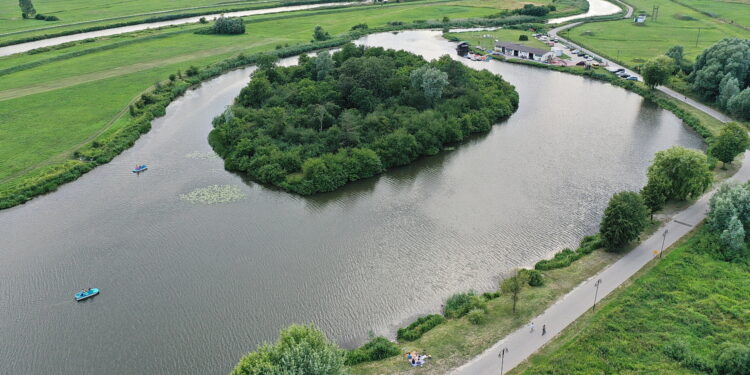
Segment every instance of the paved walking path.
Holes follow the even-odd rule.
[[[709,199],[716,190],[712,190],[689,207],[673,216],[670,222],[622,258],[596,275],[582,283],[540,315],[534,318],[535,330],[531,333],[528,326],[523,327],[503,339],[486,351],[469,362],[453,371],[452,374],[469,374],[474,375],[499,374],[501,369],[500,351],[504,348],[508,349],[503,361],[505,371],[510,370],[525,360],[553,338],[561,331],[583,314],[592,309],[596,290],[595,283],[600,279],[597,301],[606,296],[627,280],[655,257],[654,250],[660,250],[664,239],[664,247],[667,248],[691,230],[705,218]],[[730,180],[743,182],[750,179],[750,151],[744,155],[742,167]],[[541,336],[541,328],[546,325],[547,335]],[[666,232],[666,239],[662,236]]]

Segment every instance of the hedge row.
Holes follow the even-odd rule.
[[[553,258],[539,261],[535,265],[535,270],[549,270],[567,267],[572,263],[597,249],[602,247],[602,242],[599,234],[591,236],[587,236],[583,238],[578,248],[574,251],[567,248],[555,254]]]
[[[365,362],[375,361],[399,355],[401,351],[397,344],[394,343],[383,337],[377,337],[360,347],[349,351],[346,354],[345,364],[350,366]]]
[[[401,341],[413,341],[419,338],[424,334],[436,326],[445,322],[446,318],[439,314],[433,314],[425,316],[419,318],[408,326],[404,328],[399,328],[397,332],[397,339]]]

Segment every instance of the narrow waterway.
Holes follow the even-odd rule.
[[[549,24],[558,24],[578,19],[596,16],[602,16],[614,14],[620,12],[621,8],[611,2],[604,0],[587,0],[589,4],[589,8],[586,13],[565,17],[555,18],[548,21]]]
[[[131,149],[58,191],[0,213],[0,374],[226,374],[244,353],[277,336],[278,330],[294,322],[314,322],[341,345],[350,346],[362,343],[370,332],[392,336],[396,327],[421,314],[436,312],[449,294],[470,289],[481,291],[495,289],[499,275],[517,266],[527,266],[563,248],[575,246],[582,236],[596,232],[607,199],[618,190],[638,190],[645,182],[645,171],[654,153],[676,144],[702,149],[702,140],[670,113],[625,90],[585,78],[513,64],[462,60],[472,67],[492,70],[514,84],[521,95],[520,108],[512,117],[457,148],[327,194],[306,198],[263,187],[224,170],[222,160],[214,157],[206,140],[212,117],[222,112],[247,82],[252,69],[234,71],[205,83],[174,102]],[[454,46],[433,30],[371,35],[359,41],[367,45],[406,49],[431,58],[454,53]],[[233,203],[206,205],[181,200],[179,195],[212,185],[236,185],[246,197]],[[100,287],[102,294],[86,302],[74,303],[72,294],[84,287]],[[150,171],[137,176],[129,171],[140,162],[150,165]]]
[[[336,6],[343,6],[355,4],[355,2],[340,3],[329,3],[274,7],[261,9],[212,14],[162,21],[110,28],[101,30],[50,38],[29,42],[0,47],[0,56],[5,56],[28,51],[39,48],[57,45],[70,42],[106,36],[115,35],[148,29],[158,28],[168,26],[192,23],[197,23],[202,17],[212,21],[222,15],[228,17],[240,17],[296,11],[313,9]]]

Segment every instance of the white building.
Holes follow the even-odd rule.
[[[495,43],[495,51],[507,56],[527,59],[535,61],[542,61],[542,56],[549,52],[549,51],[508,42],[501,42],[499,41]]]

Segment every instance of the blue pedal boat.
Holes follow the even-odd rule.
[[[77,293],[76,293],[74,297],[76,301],[81,301],[90,298],[99,294],[100,290],[97,288],[91,288],[87,290],[83,290]]]
[[[148,169],[147,165],[141,165],[139,166],[132,170],[133,173],[138,173],[146,171]]]

